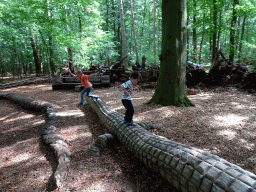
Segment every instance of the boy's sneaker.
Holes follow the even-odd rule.
[[[85,103],[81,102],[77,105],[83,105]]]
[[[97,101],[99,97],[97,95],[95,98],[96,102]]]
[[[127,122],[126,124],[129,126],[136,126],[137,124],[132,121],[133,122]]]

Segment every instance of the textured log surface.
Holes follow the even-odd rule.
[[[0,93],[0,99],[3,99],[8,100],[13,103],[25,109],[34,111],[47,114],[46,115],[46,125],[42,138],[44,143],[50,147],[54,152],[58,161],[58,166],[54,174],[54,183],[58,186],[60,186],[62,181],[65,177],[67,173],[68,168],[70,164],[70,156],[68,146],[67,144],[59,134],[57,134],[58,117],[57,113],[60,109],[55,105],[51,103],[43,101],[37,100],[33,100],[12,94],[8,94]]]
[[[142,127],[144,124],[140,124],[135,127],[130,127],[122,123],[124,118],[123,115],[110,108],[107,104],[100,100],[96,101],[93,99],[86,97],[87,101],[96,112],[101,120],[107,127],[111,134],[118,138],[137,158],[147,166],[158,173],[172,185],[184,192],[190,191],[195,192],[197,191],[202,192],[256,192],[256,175],[244,170],[240,167],[229,162],[217,156],[196,148],[177,143],[168,139],[151,133]]]
[[[13,87],[26,85],[33,84],[38,84],[47,82],[51,82],[50,81],[49,77],[38,77],[34,78],[30,78],[21,80],[17,80],[9,83],[0,84],[0,89],[10,88]]]

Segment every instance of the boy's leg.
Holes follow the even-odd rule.
[[[126,108],[125,119],[126,122],[131,123],[132,121],[133,116],[134,112],[134,108],[132,104],[131,100],[122,100],[122,102],[125,108]]]
[[[96,99],[97,102],[98,96],[92,95],[89,93],[92,91],[93,87],[89,87],[88,89],[87,87],[87,95],[88,97],[92,97]]]
[[[83,105],[84,103],[84,95],[86,91],[86,88],[85,88],[81,91],[80,95],[81,93],[81,103],[80,101],[79,105]]]

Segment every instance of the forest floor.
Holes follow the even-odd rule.
[[[50,181],[52,170],[56,163],[53,154],[40,140],[45,124],[43,115],[24,110],[11,103],[0,99],[0,191],[41,191],[85,191],[108,192],[112,191],[149,192],[177,192],[157,174],[151,171],[141,163],[118,142],[103,150],[101,157],[93,157],[88,154],[89,149],[98,136],[107,132],[106,128],[99,120],[96,114],[88,105],[78,106],[80,93],[73,90],[62,90],[52,91],[51,84],[46,84],[21,86],[0,90],[5,93],[12,93],[35,100],[43,100],[59,105],[61,118],[57,129],[68,143],[71,155],[71,165],[67,177],[60,188],[53,188]],[[163,129],[150,131],[156,134],[163,136],[180,143],[198,148],[219,156],[251,172],[256,174],[256,95],[247,93],[239,90],[234,87],[216,87],[211,89],[202,89],[197,95],[187,95],[196,106],[184,108],[170,106],[166,107],[146,104],[153,94],[155,89],[142,89],[133,92],[133,104],[135,109],[134,122],[148,121],[154,124],[162,124]],[[118,112],[124,114],[125,110],[121,102],[121,92],[116,84],[111,87],[94,88],[92,92]]]

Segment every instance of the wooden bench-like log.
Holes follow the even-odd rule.
[[[153,134],[149,132],[140,125],[133,127],[123,124],[124,116],[110,108],[106,103],[100,100],[96,101],[93,98],[85,97],[87,101],[96,112],[101,120],[112,134],[118,138],[137,158],[147,166],[158,173],[172,185],[184,192],[190,191],[195,192],[197,191],[202,192],[256,192],[256,175],[250,172],[244,170],[240,167],[229,162],[217,156],[196,148],[187,146],[170,140],[164,137]]]

